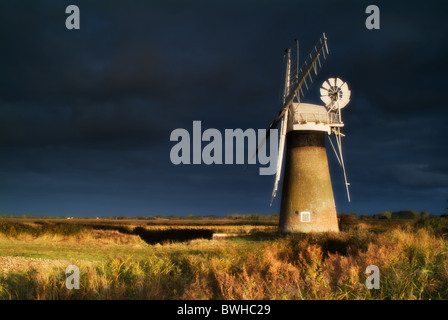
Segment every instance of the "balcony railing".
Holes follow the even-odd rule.
[[[339,120],[339,115],[335,113],[295,113],[294,116],[293,120],[294,124],[299,123],[297,124],[301,124],[309,122],[321,123],[326,124],[338,124],[342,123]]]

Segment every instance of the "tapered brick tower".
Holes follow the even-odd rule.
[[[289,131],[286,136],[285,168],[281,202],[279,228],[280,232],[312,232],[339,231],[336,211],[325,145],[326,136],[330,130],[326,108],[321,105],[301,104],[293,104],[294,116],[289,118],[290,122],[288,126]],[[320,122],[313,121],[320,118]]]

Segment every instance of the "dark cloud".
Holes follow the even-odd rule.
[[[319,103],[318,88],[327,77],[338,76],[347,81],[352,91],[352,102],[343,110],[345,125],[344,151],[353,203],[347,204],[341,171],[329,149],[329,157],[338,211],[372,212],[408,208],[442,213],[447,195],[448,157],[445,125],[448,113],[444,95],[447,45],[443,40],[447,31],[444,14],[438,3],[396,2],[378,2],[381,12],[381,30],[369,31],[364,27],[366,2],[298,1],[261,2],[248,0],[231,2],[135,1],[131,4],[120,1],[88,1],[6,2],[0,4],[0,151],[0,212],[52,214],[223,214],[233,212],[276,212],[279,207],[279,199],[269,208],[270,196],[274,177],[258,175],[257,166],[200,165],[174,166],[169,159],[171,131],[182,126],[191,132],[192,120],[201,120],[203,128],[265,128],[279,111],[278,94],[281,83],[283,49],[298,37],[302,60],[323,32],[327,33],[331,55],[306,99]],[[81,30],[70,31],[65,28],[65,7],[70,4],[78,4],[81,11]]]

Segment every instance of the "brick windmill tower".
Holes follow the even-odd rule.
[[[325,143],[326,135],[343,170],[348,199],[350,201],[349,193],[342,153],[341,137],[345,136],[339,131],[344,125],[341,118],[341,109],[346,106],[350,98],[350,91],[347,84],[338,78],[331,78],[324,82],[320,90],[321,98],[325,105],[303,103],[302,100],[318,73],[328,54],[327,38],[324,33],[300,69],[298,59],[298,42],[292,47],[285,51],[285,84],[283,92],[282,107],[277,118],[273,121],[269,129],[276,128],[281,121],[281,129],[277,170],[271,204],[276,194],[281,172],[286,140],[285,168],[280,211],[279,231],[296,233],[301,232],[312,232],[339,231],[334,197],[331,182]],[[333,134],[337,147],[332,141]]]

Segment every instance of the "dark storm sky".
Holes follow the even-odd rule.
[[[348,81],[352,94],[351,102],[343,111],[345,126],[344,154],[353,202],[347,203],[341,170],[330,151],[329,160],[338,212],[372,213],[402,209],[427,210],[434,214],[444,213],[448,196],[447,99],[446,95],[448,54],[446,14],[440,2],[375,2],[381,10],[381,30],[367,30],[365,9],[372,1],[229,1],[1,1],[0,13],[0,213],[50,215],[121,215],[270,213],[279,212],[280,196],[269,208],[274,176],[258,176],[258,166],[226,165],[173,165],[170,160],[170,132],[178,127],[192,131],[192,120],[201,120],[203,129],[266,128],[277,113],[284,49],[299,38],[303,60],[323,32],[327,33],[330,55],[307,97],[308,102],[318,102],[319,84],[332,75]],[[79,5],[81,15],[81,30],[67,30],[65,8],[71,4]]]

